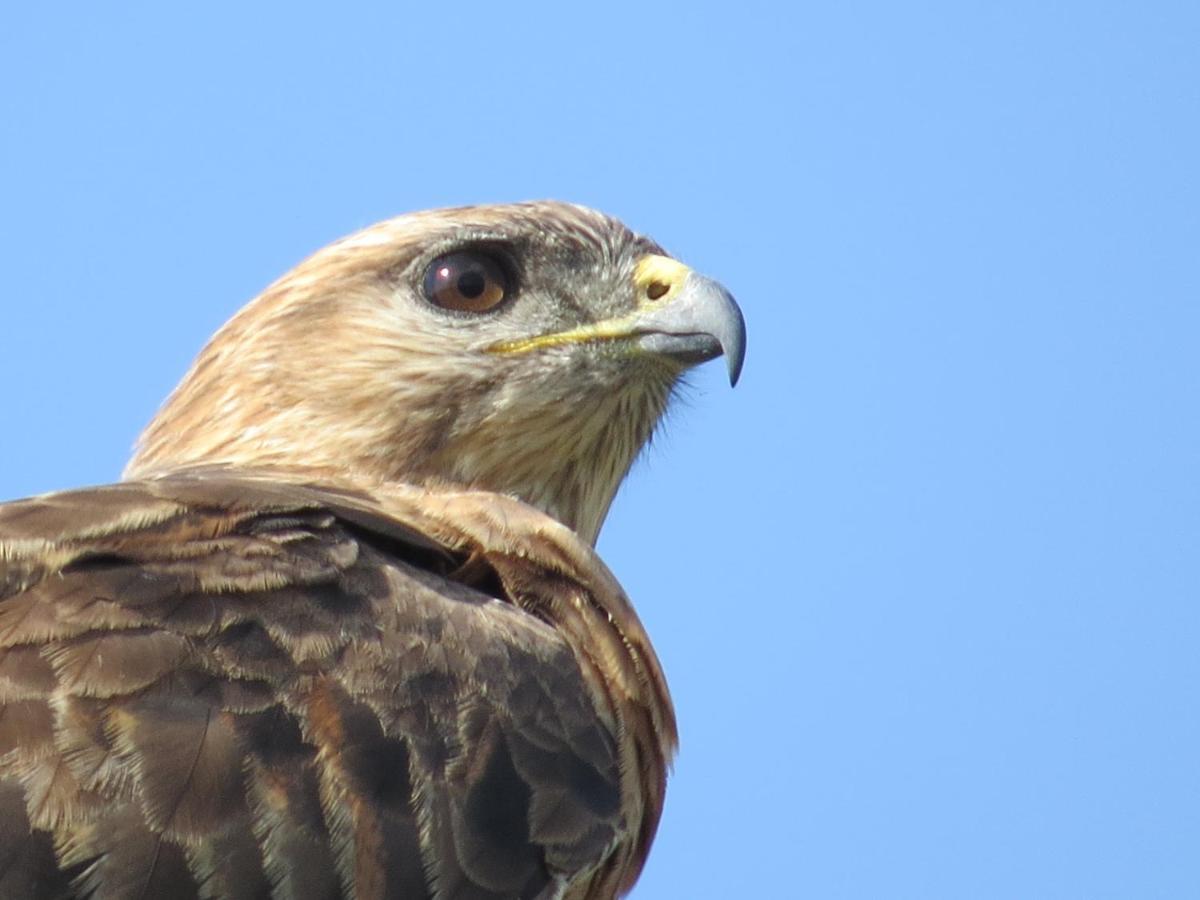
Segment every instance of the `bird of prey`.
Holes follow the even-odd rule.
[[[217,333],[142,435],[123,482],[0,504],[0,898],[607,898],[629,891],[646,858],[660,815],[677,732],[667,686],[647,633],[593,546],[615,492],[688,367],[724,354],[736,381],[746,342],[742,316],[728,292],[610,217],[576,205],[542,202],[433,211],[401,216],[331,244],[268,288]]]

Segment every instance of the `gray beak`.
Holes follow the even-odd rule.
[[[639,346],[646,351],[669,356],[688,365],[695,365],[725,355],[731,386],[737,384],[745,356],[746,332],[744,319],[740,309],[729,292],[720,283],[690,271],[678,296],[662,307],[644,311],[637,316],[636,332],[642,335],[638,340]]]

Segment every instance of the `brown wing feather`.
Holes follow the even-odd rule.
[[[537,529],[524,549],[513,528],[487,520],[453,535],[444,497],[427,508],[413,491],[389,507],[354,489],[329,490],[208,474],[73,492],[0,506],[0,897],[445,897],[486,898],[550,896],[556,883],[574,884],[567,896],[610,896],[631,879],[656,821],[674,729],[656,665],[618,591],[617,618],[594,605],[610,589],[604,569]]]

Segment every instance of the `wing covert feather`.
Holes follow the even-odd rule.
[[[0,507],[0,897],[450,897],[489,898],[558,896],[556,885],[577,883],[565,896],[611,896],[639,862],[627,847],[658,815],[653,802],[630,797],[630,751],[621,744],[617,691],[598,682],[604,663],[583,659],[567,635],[516,593],[520,562],[477,564],[467,540],[449,541],[417,516],[390,516],[367,494],[205,474],[57,494]],[[547,577],[561,580],[573,557],[566,554]]]

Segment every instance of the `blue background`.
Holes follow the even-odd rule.
[[[636,898],[1200,897],[1200,487],[1200,364],[1200,13],[1193,3],[625,4],[153,4],[8,4],[0,17],[0,385],[0,496],[115,480],[134,437],[210,333],[258,290],[318,246],[359,227],[411,208],[556,196],[609,210],[729,286],[743,303],[751,335],[743,383],[731,393],[710,365],[621,493],[599,546],[638,604],[670,676],[684,735],[662,829]]]

